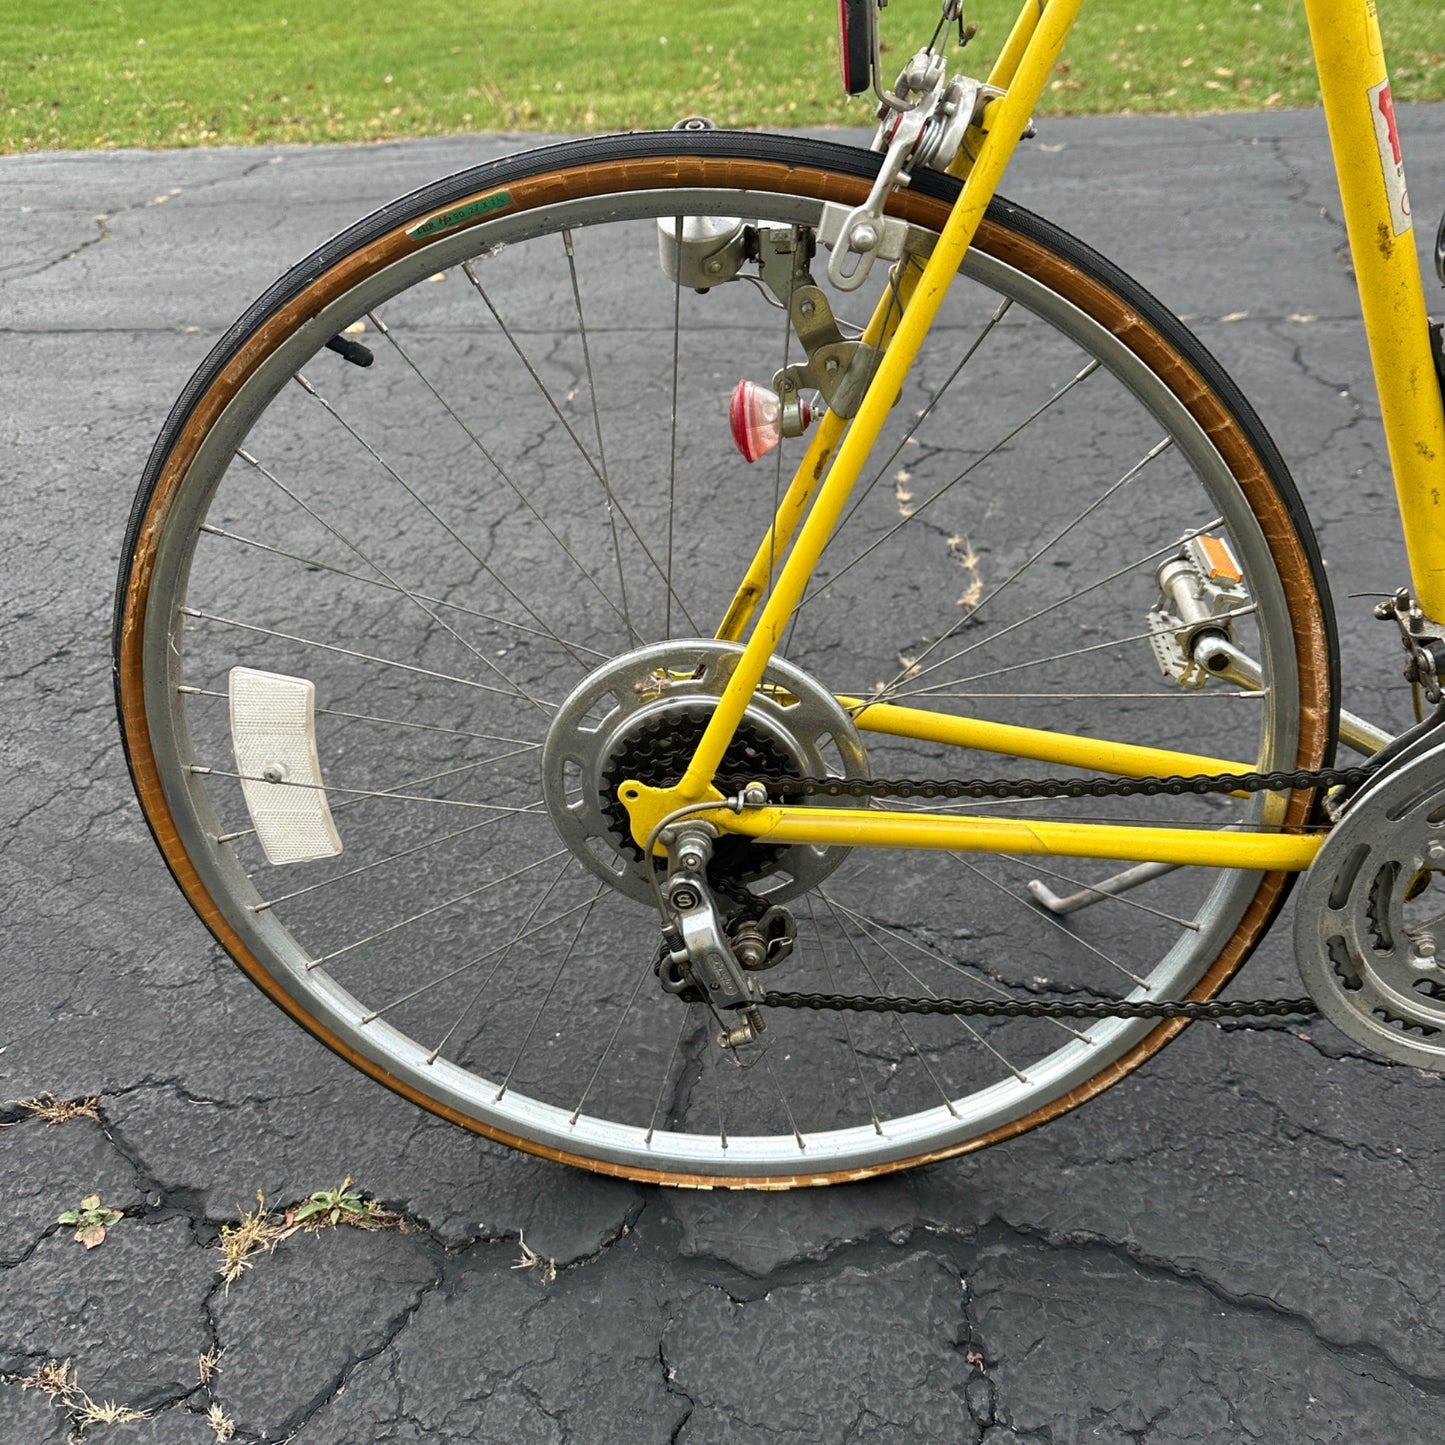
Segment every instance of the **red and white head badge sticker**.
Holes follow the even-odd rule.
[[[1387,80],[1368,90],[1394,234],[1398,236],[1411,229],[1412,223],[1395,111],[1389,84]]]

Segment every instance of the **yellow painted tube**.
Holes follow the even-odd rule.
[[[762,541],[714,636],[721,641],[740,641],[766,590],[771,573],[777,568],[819,486],[838,443],[847,428],[847,420],[829,409],[821,420],[777,510],[772,526]],[[885,347],[892,337],[920,274],[912,265],[895,268],[896,286],[885,290],[860,338],[864,345]]]
[[[693,758],[673,795],[681,806],[704,796],[823,550],[985,212],[1083,0],[1051,0],[1020,62],[1012,89],[997,105],[996,118],[919,281],[913,296],[833,463]]]
[[[1020,62],[1044,12],[1046,0],[1025,0],[1020,12],[1008,37],[987,78],[987,83],[1006,90],[1012,83]]]
[[[886,704],[873,704],[855,711],[854,722],[862,730],[1029,759],[1127,777],[1249,772],[1258,764],[1012,725]],[[845,708],[858,709],[860,700],[839,698]]]
[[[1415,593],[1428,618],[1445,621],[1445,413],[1428,340],[1428,324],[1392,100],[1374,3],[1305,0],[1327,123],[1395,483]]]
[[[1181,828],[1114,825],[821,807],[768,807],[733,813],[724,809],[704,816],[722,831],[747,836],[767,845],[799,844],[846,847],[882,847],[1076,857],[1227,868],[1298,871],[1307,870],[1321,843],[1319,836],[1193,830]]]

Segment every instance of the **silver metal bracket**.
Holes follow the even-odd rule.
[[[1439,705],[1444,697],[1440,682],[1445,673],[1445,625],[1428,620],[1408,589],[1400,588],[1391,598],[1376,605],[1374,612],[1377,619],[1396,622],[1408,657],[1402,673],[1409,682],[1420,687],[1428,701],[1433,705]]]
[[[725,1025],[719,1043],[730,1048],[753,1040],[764,1026],[755,1002],[761,990],[739,963],[707,883],[706,872],[717,831],[707,824],[687,824],[677,827],[667,840],[669,868],[662,892],[674,919],[668,956],[668,978],[682,980],[701,989],[713,1011]],[[720,1009],[740,1009],[741,1017],[735,1021],[721,1020]]]
[[[882,355],[882,349],[843,337],[824,292],[811,282],[794,288],[789,308],[795,332],[808,357],[808,361],[778,370],[772,384],[786,407],[806,388],[819,391],[835,414],[850,419],[857,411]]]
[[[803,228],[764,226],[757,228],[757,251],[762,282],[788,310],[793,329],[809,360],[780,369],[773,377],[773,387],[783,402],[783,435],[801,435],[800,400],[804,390],[818,390],[835,413],[846,418],[854,415],[881,356],[880,349],[843,337],[825,292],[815,284],[810,268],[814,253],[813,234]]]
[[[909,183],[912,172],[922,165],[945,172],[964,146],[967,131],[980,121],[985,105],[1005,92],[969,76],[948,77],[944,57],[926,49],[917,53],[900,74],[896,89],[882,94],[881,122],[872,147],[886,156],[866,201],[851,210],[832,203],[825,207],[819,238],[832,248],[828,269],[829,281],[840,290],[854,290],[863,284],[876,259],[898,259],[906,250],[923,252],[923,246],[912,243],[916,228],[882,213],[891,192]]]
[[[828,264],[828,279],[838,290],[851,291],[862,287],[875,261],[884,255],[885,246],[897,257],[902,255],[908,229],[907,223],[883,216],[883,209],[893,190],[908,183],[908,164],[930,120],[945,81],[941,57],[933,57],[937,78],[915,106],[905,111],[890,110],[884,118],[872,149],[884,151],[884,161],[864,203],[849,210],[830,204],[825,207],[819,234],[832,249]]]

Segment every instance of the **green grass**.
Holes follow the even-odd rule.
[[[0,37],[0,152],[63,148],[153,147],[365,139],[478,130],[589,131],[663,126],[699,110],[727,126],[870,124],[866,100],[845,101],[837,82],[834,0],[587,0],[472,0],[358,0],[332,5],[281,0],[12,0]],[[1221,110],[1309,105],[1317,95],[1301,0],[1090,0],[1042,107],[1051,113]],[[1380,0],[1397,100],[1445,97],[1445,6],[1425,0]],[[895,0],[882,17],[888,64],[896,64],[924,40],[936,10],[930,0]],[[967,69],[983,73],[1011,23],[1016,0],[971,0],[966,13],[982,27]]]

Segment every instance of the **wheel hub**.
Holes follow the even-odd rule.
[[[589,870],[640,902],[653,902],[651,870],[632,834],[629,815],[617,792],[629,778],[654,787],[670,786],[681,779],[742,651],[738,644],[701,640],[653,644],[603,665],[581,683],[560,707],[543,748],[543,791],[548,810],[564,842]],[[721,773],[767,776],[867,776],[866,755],[852,721],[833,696],[799,668],[777,658],[770,663],[722,760]],[[849,850],[808,846],[767,846],[725,836],[719,839],[709,873],[717,880],[747,885],[759,896],[775,903],[811,889],[839,865]]]

